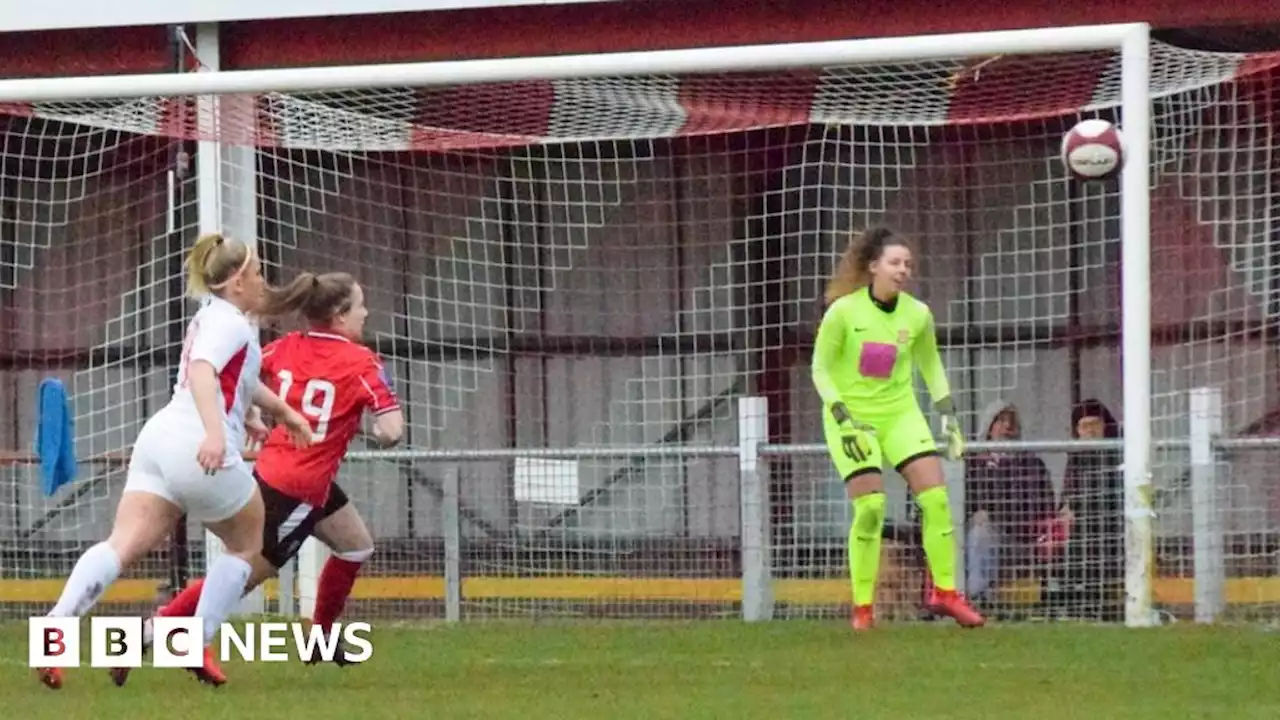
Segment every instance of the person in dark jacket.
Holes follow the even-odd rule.
[[[1023,451],[995,451],[970,455],[965,460],[966,564],[966,591],[974,600],[990,602],[1000,577],[1009,571],[1024,572],[1033,565],[1034,549],[1044,524],[1054,516],[1054,490],[1047,466],[1037,455]],[[988,406],[982,417],[982,436],[985,440],[1012,441],[1021,438],[1021,423],[1018,410],[1012,403],[997,401]]]
[[[1123,519],[1124,493],[1122,465],[1123,456],[1120,450],[1092,450],[1069,453],[1059,514],[1068,534],[1060,577],[1062,592],[1056,604],[1059,610],[1084,619],[1115,621],[1123,618],[1124,525]],[[1079,439],[1121,438],[1120,426],[1106,406],[1096,399],[1088,399],[1079,404],[1072,412],[1072,435]]]

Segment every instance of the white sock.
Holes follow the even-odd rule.
[[[245,587],[251,573],[251,566],[246,561],[231,555],[219,555],[208,569],[194,616],[202,619],[204,630],[204,645],[211,645],[220,627],[244,593]]]
[[[79,617],[85,614],[99,599],[107,588],[117,579],[121,571],[119,555],[105,542],[100,542],[85,552],[79,559],[73,569],[56,604],[48,615],[52,617]]]

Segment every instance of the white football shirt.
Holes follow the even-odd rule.
[[[171,400],[163,412],[176,424],[187,430],[204,431],[188,382],[188,371],[194,361],[203,360],[211,364],[216,373],[220,405],[224,415],[224,424],[227,446],[224,467],[237,462],[244,444],[246,413],[258,384],[262,357],[257,331],[246,315],[228,301],[210,296],[192,319],[186,331],[177,379]]]

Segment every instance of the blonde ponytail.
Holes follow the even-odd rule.
[[[219,233],[205,233],[197,239],[188,256],[186,263],[188,295],[198,298],[207,295],[227,282],[236,273],[242,270],[248,263],[250,255],[248,246],[237,240],[227,238]]]

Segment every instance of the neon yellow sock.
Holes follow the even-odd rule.
[[[953,534],[953,526],[948,496],[945,487],[939,486],[922,492],[917,496],[916,501],[922,513],[922,526],[923,544],[928,565],[936,588],[948,591],[955,590],[955,559],[956,551]]]
[[[871,605],[874,600],[879,567],[886,501],[884,493],[872,493],[855,498],[853,502],[854,517],[850,529],[848,541],[848,553],[852,593],[855,605]]]

